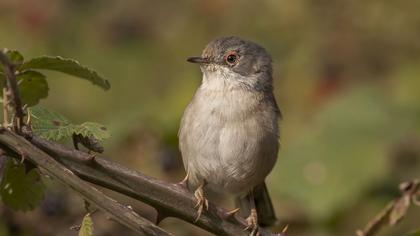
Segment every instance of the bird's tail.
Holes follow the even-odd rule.
[[[270,196],[269,195],[267,187],[265,182],[261,184],[254,187],[253,191],[254,199],[258,217],[258,222],[259,226],[266,227],[275,225],[277,223],[277,219],[275,213]],[[250,213],[251,208],[251,204],[249,201],[249,196],[244,196],[236,198],[236,206],[240,208],[241,215],[246,218]]]

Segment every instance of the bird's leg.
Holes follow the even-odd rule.
[[[195,190],[194,195],[197,201],[197,203],[194,208],[198,208],[197,212],[197,216],[194,222],[197,222],[201,215],[204,209],[208,210],[208,200],[205,198],[204,193],[204,189],[205,183],[203,183]]]
[[[250,236],[259,236],[258,227],[258,220],[257,211],[255,206],[255,202],[253,192],[252,190],[248,195],[248,199],[250,203],[251,209],[250,214],[246,219],[247,224],[248,226],[244,229],[247,230],[251,230]]]

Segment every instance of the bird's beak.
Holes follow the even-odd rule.
[[[191,63],[205,64],[209,63],[209,62],[208,58],[198,57],[190,57],[186,59],[188,60],[187,61]]]

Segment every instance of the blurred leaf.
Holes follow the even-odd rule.
[[[108,81],[100,76],[98,73],[92,70],[87,67],[83,66],[78,62],[74,60],[60,57],[42,56],[43,57],[34,58],[26,62],[19,68],[20,70],[35,69],[43,69],[57,71],[78,77],[86,79],[90,81],[94,84],[99,86],[106,90],[110,89],[110,85]]]
[[[7,48],[6,52],[6,56],[7,55],[11,63],[17,66],[19,66],[23,63],[24,59],[24,58],[20,52],[16,50],[8,50]]]
[[[407,235],[408,236],[420,236],[420,230],[418,230],[414,232]]]
[[[89,213],[85,215],[82,222],[81,228],[80,228],[78,236],[92,236],[93,234],[93,222],[91,217]]]
[[[28,70],[18,75],[17,78],[20,92],[23,104],[25,104],[29,106],[33,106],[39,103],[40,99],[46,98],[48,95],[49,87],[45,76],[39,72]]]
[[[397,201],[395,204],[393,209],[390,214],[390,222],[389,220],[390,225],[394,225],[400,221],[406,214],[411,202],[410,196],[408,195],[404,195],[404,196],[397,200]]]
[[[357,201],[359,197],[379,179],[385,175],[387,148],[392,139],[391,118],[383,94],[375,88],[369,87],[365,88],[354,88],[336,96],[323,106],[316,109],[311,120],[305,119],[306,126],[300,132],[298,138],[289,141],[280,150],[278,163],[267,182],[276,181],[270,186],[278,197],[287,196],[300,204],[309,216],[321,220],[325,220],[337,211],[342,210],[344,206],[350,206]]]
[[[80,134],[85,137],[92,137],[100,141],[101,141],[110,137],[110,133],[108,131],[106,127],[100,124],[92,122],[86,122],[84,123],[76,126],[75,129],[74,133],[79,134]]]
[[[35,107],[30,109],[31,120],[34,133],[43,138],[56,141],[63,139],[72,137],[74,133],[75,134],[79,134],[85,137],[93,138],[100,141],[110,137],[110,134],[105,126],[94,122],[86,122],[80,125],[70,123],[70,121],[63,116],[54,112],[48,110],[40,107]]]
[[[5,204],[13,209],[18,210],[27,211],[33,209],[40,204],[44,196],[44,190],[45,188],[36,169],[32,169],[27,173],[25,173],[25,167],[23,163],[15,164],[10,158],[7,162],[1,184],[0,185],[0,194],[4,203]]]
[[[73,125],[63,116],[51,111],[38,107],[34,107],[29,110],[31,117],[32,128],[35,134],[45,139],[57,141],[66,138],[71,137],[75,129]]]

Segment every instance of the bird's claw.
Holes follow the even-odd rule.
[[[251,231],[250,236],[258,236],[260,235],[258,229],[258,221],[257,214],[255,209],[251,209],[251,214],[246,218],[247,226],[244,230],[249,230]]]
[[[209,207],[208,200],[205,198],[203,189],[203,185],[200,185],[198,189],[194,192],[194,195],[197,201],[195,208],[199,208],[197,210],[197,216],[194,222],[197,222],[201,215],[204,209],[207,210],[208,210]]]

